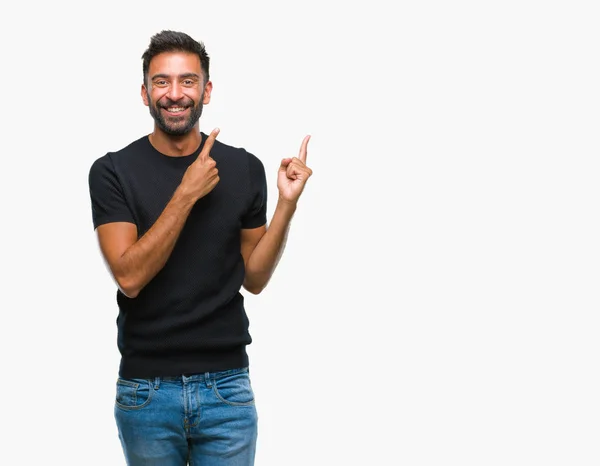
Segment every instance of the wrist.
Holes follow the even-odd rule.
[[[279,196],[276,207],[276,209],[282,210],[286,212],[294,213],[297,207],[297,200],[293,201],[288,200],[283,198]]]
[[[186,189],[186,187],[182,182],[177,188],[174,193],[172,197],[172,201],[188,206],[193,206],[198,199],[192,194],[191,190]]]
[[[298,198],[294,201],[290,201],[289,199],[286,199],[280,195],[278,199],[277,200],[277,206],[280,206],[287,209],[291,209],[296,210],[296,208],[298,204]]]

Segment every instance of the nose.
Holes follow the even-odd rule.
[[[169,90],[167,96],[170,100],[175,101],[180,100],[183,96],[182,88],[179,84],[178,82],[174,82],[170,85]]]

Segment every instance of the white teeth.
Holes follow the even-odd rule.
[[[181,107],[172,107],[167,109],[168,111],[174,113],[181,112],[185,110],[185,108]]]

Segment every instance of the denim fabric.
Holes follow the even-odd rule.
[[[148,379],[118,379],[116,389],[115,418],[124,455],[129,466],[218,466],[252,466],[254,462],[257,433],[257,412],[247,367],[233,370],[186,376]]]

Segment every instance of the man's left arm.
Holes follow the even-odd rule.
[[[268,228],[264,226],[252,229],[243,229],[241,233],[241,252],[244,259],[246,271],[243,285],[246,290],[254,294],[258,294],[265,288],[272,276],[283,253],[286,243],[291,220],[295,212],[299,198],[303,191],[306,182],[312,174],[312,170],[306,165],[307,147],[311,136],[306,136],[302,143],[298,157],[282,159],[279,169],[277,185],[279,193],[279,198],[271,221]]]

